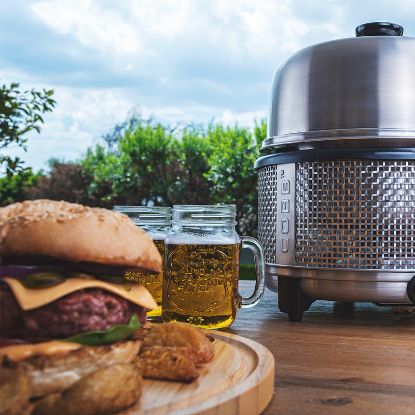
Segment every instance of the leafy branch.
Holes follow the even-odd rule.
[[[56,104],[56,102],[52,97],[55,91],[43,89],[39,91],[34,89],[21,91],[18,83],[13,82],[9,85],[3,84],[0,88],[0,150],[3,150],[13,145],[18,146],[27,152],[27,145],[28,133],[33,131],[40,133],[40,125],[44,123],[43,115],[48,112],[52,111]],[[8,176],[23,170],[23,161],[18,157],[13,158],[4,154],[0,154],[0,168],[5,171]]]

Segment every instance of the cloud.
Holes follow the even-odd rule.
[[[136,37],[136,32],[133,25],[128,22],[128,14],[123,16],[117,8],[113,7],[103,8],[102,3],[79,0],[63,1],[57,1],[41,0],[30,5],[30,8],[34,15],[60,35],[73,36],[81,45],[106,55],[112,55],[116,57],[126,57],[146,52],[146,48],[144,43],[141,39]]]
[[[26,87],[46,87],[55,89],[58,105],[54,112],[48,115],[41,135],[29,137],[29,153],[24,155],[29,165],[41,168],[49,157],[77,158],[100,136],[126,117],[132,108],[170,123],[217,120],[228,123],[238,122],[252,125],[254,119],[266,116],[274,70],[295,51],[311,44],[337,38],[353,36],[354,27],[362,22],[377,20],[393,20],[404,25],[407,33],[415,34],[415,11],[411,0],[400,1],[398,6],[390,0],[371,1],[311,0],[122,0],[13,0],[0,14],[0,61],[2,82],[19,81]]]
[[[78,159],[86,150],[90,146],[94,144],[95,140],[108,130],[116,123],[122,120],[135,104],[129,97],[123,95],[119,90],[83,88],[71,88],[64,87],[56,89],[56,97],[58,104],[53,113],[45,115],[45,122],[40,135],[33,133],[28,142],[28,153],[13,148],[8,154],[20,155],[30,166],[44,167],[44,163],[50,158],[54,157],[69,160]]]

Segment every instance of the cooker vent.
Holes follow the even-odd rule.
[[[348,161],[338,160],[296,163],[295,204],[295,265],[307,267],[398,270],[415,269],[415,160],[358,160]],[[267,262],[273,264],[277,263],[275,246],[277,211],[276,189],[277,165],[272,165],[259,169],[259,236],[264,248]]]
[[[258,204],[259,208],[258,217],[258,236],[264,251],[265,261],[268,263],[276,263],[276,231],[277,209],[277,164],[259,169],[258,182]]]

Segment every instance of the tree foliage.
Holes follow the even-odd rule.
[[[74,163],[66,163],[55,161],[52,165],[51,170],[49,174],[38,177],[36,185],[25,189],[26,196],[30,199],[34,199],[45,198],[55,200],[64,200],[75,203],[94,205],[99,204],[101,201],[95,201],[90,198],[84,190],[90,185],[92,178],[81,165]]]
[[[211,153],[208,158],[210,168],[206,175],[211,184],[212,194],[212,201],[215,203],[223,203],[236,204],[237,208],[237,220],[241,231],[246,231],[252,234],[256,228],[257,204],[257,175],[254,169],[254,164],[259,154],[256,137],[254,137],[249,129],[237,126],[233,127],[224,127],[221,125],[214,125],[209,128],[207,132],[207,140],[211,149]]]
[[[152,120],[144,120],[138,116],[117,126],[105,136],[101,143],[89,149],[84,157],[76,163],[53,162],[49,174],[37,178],[31,189],[24,188],[25,196],[29,198],[43,198],[59,199],[110,208],[115,204],[172,206],[174,204],[214,204],[219,203],[236,204],[239,227],[238,231],[242,234],[255,235],[257,226],[257,175],[254,169],[254,163],[259,155],[259,147],[266,135],[266,126],[264,121],[257,124],[254,129],[237,126],[224,126],[218,123],[212,123],[206,126],[197,126],[191,125],[181,129],[173,129]]]
[[[237,205],[237,217],[240,232],[252,235],[256,233],[257,223],[257,175],[254,169],[254,163],[259,155],[259,148],[266,135],[266,122],[257,123],[253,130],[241,126],[226,127],[218,123],[211,123],[207,127],[189,126],[179,131],[175,131],[159,123],[137,119],[114,138],[114,133],[109,146],[99,145],[89,151],[81,163],[86,170],[93,178],[88,190],[90,197],[105,206],[110,207],[115,204],[129,204],[137,205],[146,204],[170,206],[174,204],[205,204],[228,203]]]
[[[24,200],[30,197],[28,193],[31,189],[36,188],[36,187],[39,180],[42,175],[41,173],[34,173],[31,168],[27,168],[20,172],[9,176],[0,177],[0,206]]]
[[[33,89],[25,91],[21,91],[18,83],[12,83],[9,85],[2,85],[0,88],[0,152],[0,172],[3,171],[10,177],[15,173],[23,170],[23,161],[18,157],[12,157],[4,154],[4,150],[13,146],[19,147],[26,151],[27,134],[33,131],[40,132],[40,125],[44,123],[43,114],[52,111],[56,103],[53,97],[53,90],[48,90],[44,89],[40,91]]]
[[[128,128],[118,140],[116,146],[104,148],[101,144],[89,150],[86,156],[81,162],[84,167],[94,178],[88,190],[90,195],[95,198],[101,198],[104,205],[122,204],[147,205],[166,205],[170,206],[176,203],[203,203],[210,199],[210,184],[205,174],[209,169],[207,157],[209,150],[209,145],[205,138],[199,135],[194,127],[189,127],[181,132],[179,136],[173,135],[172,130],[157,122],[140,120],[134,124],[134,128]],[[108,186],[112,188],[108,193]]]

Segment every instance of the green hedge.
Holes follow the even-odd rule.
[[[254,164],[259,155],[259,148],[266,135],[266,122],[261,120],[253,129],[236,125],[226,126],[219,123],[175,129],[157,122],[145,120],[134,116],[128,122],[117,126],[94,147],[88,149],[84,157],[72,163],[52,160],[49,173],[33,173],[36,178],[26,177],[24,181],[5,177],[0,180],[0,206],[16,200],[39,198],[49,198],[111,208],[114,204],[170,206],[174,204],[237,204],[238,233],[255,236],[257,228],[257,175]]]
[[[239,273],[240,271],[240,280],[255,280],[256,278],[256,274],[255,265],[247,264],[240,264]]]

